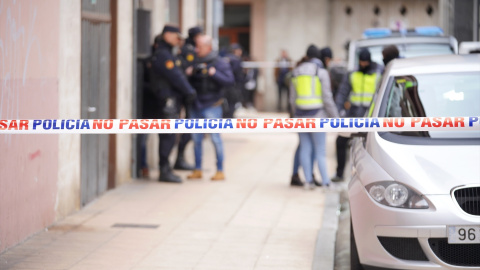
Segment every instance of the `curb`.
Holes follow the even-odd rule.
[[[340,194],[337,192],[329,192],[324,195],[326,196],[325,200],[324,211],[321,228],[318,233],[315,248],[312,269],[317,270],[321,270],[334,269],[335,257],[335,245],[339,219],[338,211],[340,199]]]

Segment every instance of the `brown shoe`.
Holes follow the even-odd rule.
[[[213,181],[218,181],[225,180],[225,176],[223,172],[221,171],[217,171],[215,175],[210,179]]]
[[[202,177],[202,171],[200,170],[194,169],[196,170],[193,170],[192,174],[188,175],[187,178],[190,179],[194,180],[197,179],[201,179]]]
[[[149,178],[149,169],[145,167],[146,168],[142,168],[141,171],[141,177],[144,178]]]

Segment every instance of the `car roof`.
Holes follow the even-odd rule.
[[[396,44],[423,43],[451,43],[451,36],[393,36],[391,37],[371,38],[354,41],[356,47],[362,47],[387,45]]]
[[[386,72],[389,76],[393,76],[417,74],[423,74],[461,72],[480,72],[480,54],[471,54],[469,55],[450,55],[434,56],[418,57],[403,59],[395,59],[388,66]]]

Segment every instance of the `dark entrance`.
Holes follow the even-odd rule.
[[[111,15],[110,0],[100,0],[94,1],[86,0],[82,0],[81,53],[81,115],[82,119],[101,119],[109,118],[110,80],[110,44],[112,21]],[[91,201],[102,193],[107,190],[109,161],[109,135],[87,134],[89,135],[81,135],[81,204],[84,205]]]
[[[219,30],[219,45],[220,49],[226,49],[229,45],[233,43],[237,43],[241,45],[245,53],[250,53],[250,29],[251,7],[250,5],[246,5],[226,4],[224,7],[224,22],[223,26]]]

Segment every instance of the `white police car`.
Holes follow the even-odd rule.
[[[368,269],[479,269],[480,265],[480,131],[447,131],[409,132],[369,132],[353,139],[351,151],[352,161],[352,176],[348,189],[350,203],[352,227],[351,242],[351,270]],[[380,88],[373,100],[369,114],[373,117],[441,117],[480,116],[480,55],[453,55],[447,56],[396,59],[387,66]]]
[[[443,36],[443,30],[438,27],[417,27],[417,28],[401,31],[393,31],[389,29],[379,28],[366,29],[363,34],[363,39],[350,42],[348,56],[348,71],[354,71],[358,66],[358,54],[361,49],[365,48],[369,50],[371,54],[371,59],[378,64],[383,65],[383,60],[382,51],[385,46],[392,45],[396,45],[399,50],[400,58],[409,58],[413,57],[435,55],[458,54],[458,42],[453,36]]]

